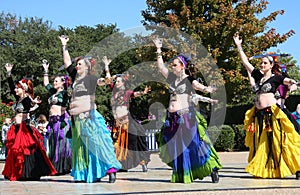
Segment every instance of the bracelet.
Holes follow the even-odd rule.
[[[244,51],[243,50],[243,49],[241,45],[240,44],[237,48],[238,52]]]
[[[206,87],[203,85],[204,86],[199,89],[202,91],[204,91]]]
[[[107,65],[105,65],[105,69],[104,67],[105,71],[107,71],[109,70],[109,66]]]
[[[49,71],[48,70],[44,70],[44,74],[48,74]]]
[[[7,77],[11,77],[11,71],[8,71],[6,74]]]
[[[158,57],[162,57],[162,52],[156,52],[157,56]]]

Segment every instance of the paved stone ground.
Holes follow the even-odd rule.
[[[117,180],[114,184],[107,183],[108,177],[103,178],[101,182],[95,183],[77,183],[73,182],[72,177],[68,175],[60,176],[42,177],[40,181],[22,181],[12,182],[5,180],[1,174],[0,179],[0,194],[6,195],[7,194],[11,195],[16,194],[20,195],[27,194],[115,194],[189,194],[218,194],[223,195],[236,194],[240,195],[247,194],[255,195],[266,194],[300,194],[300,180],[295,180],[295,175],[282,179],[255,179],[243,170],[247,164],[247,158],[248,152],[220,152],[219,154],[223,167],[219,172],[220,178],[220,183],[212,183],[210,176],[201,180],[196,180],[193,184],[170,183],[170,179],[172,171],[169,167],[162,163],[159,158],[157,153],[151,154],[151,161],[148,166],[149,171],[144,174],[140,166],[127,172],[123,172],[117,173]],[[0,170],[3,171],[4,161],[0,165]]]

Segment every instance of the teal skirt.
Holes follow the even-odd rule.
[[[75,181],[84,181],[88,183],[96,182],[103,177],[107,175],[107,172],[111,169],[119,170],[121,166],[115,155],[113,143],[110,132],[107,127],[106,122],[102,115],[96,110],[91,110],[91,111],[74,117],[74,124],[72,124],[72,170],[71,175]]]

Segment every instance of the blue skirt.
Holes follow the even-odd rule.
[[[210,174],[215,169],[219,169],[222,167],[217,154],[211,143],[205,130],[206,128],[206,122],[204,118],[200,113],[196,113],[192,107],[186,112],[180,112],[180,111],[172,113],[168,112],[167,117],[161,132],[160,139],[160,156],[163,161],[173,168],[171,182],[190,183],[197,179],[202,179]]]
[[[74,117],[74,124],[72,124],[72,169],[71,176],[73,176],[75,181],[84,181],[90,183],[95,182],[105,176],[110,169],[114,169],[118,170],[122,167],[115,155],[113,143],[110,132],[107,127],[105,120],[99,112],[95,110],[91,110],[90,112],[84,113]]]

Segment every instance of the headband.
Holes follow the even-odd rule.
[[[187,61],[185,59],[185,57],[184,57],[180,55],[181,56],[176,57],[181,61],[181,64],[182,62],[186,69],[188,64]]]
[[[274,61],[273,57],[268,55],[269,56],[266,56],[271,63],[275,62]]]

